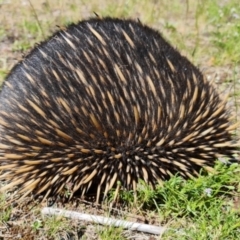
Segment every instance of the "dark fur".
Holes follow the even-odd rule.
[[[120,181],[125,188],[135,190],[135,183],[140,178],[153,185],[159,180],[165,180],[172,174],[179,173],[185,177],[196,175],[202,166],[213,166],[218,154],[233,155],[235,147],[225,143],[230,142],[231,138],[225,105],[212,85],[204,79],[199,70],[162,38],[158,32],[134,21],[107,18],[103,19],[92,19],[69,26],[66,31],[61,31],[32,50],[24,60],[15,66],[5,81],[0,96],[0,137],[1,141],[0,154],[3,170],[10,166],[3,178],[12,182],[22,179],[22,183],[17,184],[23,192],[31,180],[40,180],[29,189],[36,193],[48,191],[53,194],[59,193],[69,181],[84,192],[92,185],[97,184],[100,192],[111,188],[105,185],[115,179],[110,185],[115,186],[115,181]],[[210,127],[214,128],[205,136],[199,136]],[[87,181],[83,182],[94,170],[98,172]],[[121,80],[116,64],[124,76],[125,80]],[[76,69],[81,69],[84,80],[77,74]],[[197,134],[187,141],[183,140],[194,132]],[[89,25],[101,36],[98,37],[89,29]],[[64,174],[69,169],[77,167],[72,173]],[[36,166],[24,160],[36,161]],[[130,41],[124,36],[122,29],[128,35]],[[223,108],[216,116],[212,117],[222,106]],[[35,104],[40,110],[30,104],[28,100]],[[39,136],[50,142],[38,140]],[[26,72],[32,79],[32,83],[26,75]],[[56,176],[56,182],[50,182]],[[220,147],[213,144],[222,143]],[[58,81],[54,72],[59,76]],[[156,146],[163,139],[163,143]],[[41,52],[47,55],[46,59]],[[44,171],[46,175],[40,176]],[[152,80],[153,87],[148,77]],[[70,40],[70,44],[64,37]],[[56,131],[61,130],[64,134]],[[17,155],[7,155],[9,153]]]

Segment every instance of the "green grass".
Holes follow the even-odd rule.
[[[229,3],[225,5],[220,4],[219,1],[214,0],[209,2],[206,8],[207,13],[206,16],[210,25],[214,28],[210,31],[211,37],[211,41],[215,49],[214,53],[216,64],[222,64],[231,62],[234,63],[240,63],[240,44],[236,44],[240,42],[240,8],[239,1],[229,1]]]
[[[214,173],[203,174],[197,178],[189,180],[184,180],[180,177],[176,176],[172,177],[169,181],[164,182],[162,186],[157,186],[156,191],[142,183],[138,192],[137,209],[152,211],[156,211],[162,223],[169,225],[172,229],[162,236],[164,240],[171,236],[179,237],[176,239],[237,239],[240,233],[240,209],[234,207],[234,197],[239,196],[240,190],[240,165],[234,164],[229,167],[221,163],[217,163]],[[125,203],[129,200],[129,202],[132,206],[133,198],[127,193],[125,197],[122,192]],[[181,231],[179,233],[179,225],[180,224]]]
[[[9,221],[11,214],[11,208],[7,206],[6,205],[6,198],[5,194],[1,194],[0,197],[0,224],[4,224],[5,222]]]
[[[55,238],[59,238],[66,233],[71,231],[71,227],[70,225],[65,218],[53,216],[52,217],[48,217],[41,221],[40,219],[40,225],[43,224],[44,224],[44,229],[47,237],[48,236],[50,239]]]
[[[224,88],[226,84],[231,87],[231,96],[237,118],[239,120],[240,72],[240,6],[238,0],[198,0],[174,1],[164,0],[159,1],[151,0],[130,0],[126,1],[120,0],[115,1],[105,0],[100,1],[94,0],[69,0],[37,1],[33,0],[29,1],[5,1],[0,1],[1,7],[0,24],[0,83],[15,63],[37,43],[45,39],[60,27],[87,17],[93,17],[95,12],[101,16],[109,16],[139,19],[144,23],[149,25],[162,32],[164,36],[206,74],[211,79],[216,78],[220,83],[219,88]],[[178,176],[173,177],[154,190],[143,183],[139,184],[137,199],[135,203],[133,193],[121,191],[117,209],[113,217],[135,221],[139,218],[147,220],[151,224],[166,226],[170,229],[157,239],[167,239],[232,240],[238,239],[240,235],[240,169],[239,165],[228,166],[218,163],[215,168],[216,172],[208,174],[204,173],[198,178],[184,180]],[[101,239],[128,239],[129,233],[120,228],[106,227],[85,224],[59,217],[43,217],[40,213],[42,205],[36,203],[25,206],[11,204],[6,201],[6,197],[3,193],[0,197],[0,223],[4,234],[9,234],[13,239],[20,234],[25,239],[58,239],[70,236],[74,239],[93,239],[97,237]],[[114,195],[110,195],[104,204],[105,210],[82,204],[76,205],[74,201],[61,207],[102,215],[109,215],[109,202]],[[146,236],[139,233],[133,233],[132,236]]]
[[[123,212],[117,218],[126,219],[132,212],[137,216],[143,216],[156,225],[167,226],[168,230],[162,235],[161,239],[217,239],[238,239],[240,232],[240,208],[235,204],[235,200],[240,194],[240,169],[239,165],[235,164],[228,166],[222,163],[218,162],[213,173],[202,173],[199,177],[187,180],[185,180],[178,176],[175,176],[161,185],[157,186],[155,190],[141,182],[138,187],[137,202],[134,203],[133,193],[122,191],[120,194],[120,201],[124,203],[118,211]],[[69,220],[60,216],[56,217],[42,217],[37,208],[27,213],[21,226],[24,229],[30,225],[29,232],[34,236],[44,236],[48,239],[58,239],[63,236],[70,235],[76,235],[76,231],[80,231],[82,226],[75,227]],[[101,239],[126,239],[126,233],[122,228],[106,227],[95,225],[95,234]],[[8,222],[15,208],[6,208],[2,197],[0,207],[1,213],[0,217],[2,223]],[[110,206],[106,202],[105,207]]]
[[[105,228],[100,227],[99,226],[97,230],[97,234],[99,238],[99,239],[104,240],[110,240],[108,239],[115,240],[123,240],[127,239],[123,236],[123,229],[121,228],[117,228],[109,226],[110,227],[103,227]]]

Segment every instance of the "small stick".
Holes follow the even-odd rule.
[[[121,227],[125,229],[134,230],[149,233],[158,235],[163,234],[166,229],[165,227],[160,227],[152,225],[145,224],[127,221],[121,220],[119,220],[112,218],[105,217],[94,215],[85,214],[73,211],[65,210],[62,209],[46,207],[42,209],[42,214],[45,215],[50,215],[63,216],[68,218],[81,220],[110,226]]]

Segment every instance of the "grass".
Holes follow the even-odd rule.
[[[142,216],[152,224],[166,226],[170,229],[160,238],[164,239],[237,239],[240,233],[240,210],[239,206],[240,182],[240,170],[239,165],[233,163],[230,167],[225,164],[218,162],[215,167],[215,172],[206,174],[204,171],[198,178],[185,180],[178,176],[175,176],[161,185],[157,186],[155,190],[152,189],[144,183],[140,183],[138,187],[137,203],[133,203],[133,193],[121,191],[120,198],[124,204],[119,205],[117,217],[123,219],[135,221]],[[24,221],[17,221],[18,231],[24,228],[24,234],[41,237],[42,235],[48,239],[59,239],[64,236],[80,236],[86,231],[86,227],[80,226],[75,222],[74,223],[62,217],[44,217],[40,215],[39,211],[40,205],[34,207],[26,210],[20,208],[22,212],[18,217]],[[120,228],[93,226],[90,236],[96,235],[100,239],[127,239],[127,232]],[[9,222],[11,216],[16,218],[13,208],[6,208],[4,203],[5,199],[1,199],[0,209],[2,210],[0,217],[2,224]],[[109,215],[109,211],[105,211],[100,215]],[[105,207],[110,206],[106,200]]]
[[[229,4],[219,7],[220,4],[215,0],[208,3],[207,14],[207,18],[210,24],[215,27],[211,31],[211,37],[212,37],[211,41],[215,49],[214,54],[215,60],[217,64],[221,64],[229,62],[235,63],[239,63],[240,59],[240,45],[235,43],[240,42],[240,21],[239,23],[240,15],[240,7],[238,1],[231,1]]]
[[[98,237],[102,240],[110,240],[108,239],[115,240],[124,240],[126,239],[123,234],[123,229],[121,228],[116,228],[109,226],[111,227],[107,227],[103,228],[101,226],[98,230],[97,228],[97,233]]]
[[[0,81],[1,83],[14,64],[38,42],[42,41],[48,37],[61,26],[89,17],[94,16],[93,11],[102,16],[110,16],[139,19],[143,22],[161,31],[166,38],[203,71],[208,79],[215,79],[220,89],[230,88],[231,102],[237,118],[239,120],[240,70],[240,26],[239,22],[240,14],[239,0],[197,0],[174,1],[164,0],[159,1],[151,0],[130,0],[126,1],[120,0],[115,1],[105,0],[100,1],[92,0],[79,0],[27,1],[8,1],[0,0],[0,6],[1,10],[0,19],[1,24],[0,29]],[[135,204],[132,192],[120,192],[121,200],[115,211],[109,211],[109,202],[106,200],[104,207],[100,209],[87,204],[80,203],[75,199],[69,203],[56,202],[54,206],[63,207],[93,214],[108,216],[109,214],[122,219],[145,222],[157,225],[166,226],[170,229],[159,237],[152,237],[152,239],[212,239],[216,240],[223,239],[236,240],[240,235],[240,165],[227,166],[219,162],[215,168],[215,173],[203,173],[200,177],[185,181],[177,175],[154,190],[143,183],[139,184],[137,199]],[[6,201],[6,197],[3,193],[0,197],[0,213],[1,235],[13,239],[129,239],[134,236],[139,239],[149,239],[150,235],[138,233],[130,233],[120,228],[104,227],[70,220],[60,217],[43,217],[40,213],[42,204],[35,202],[23,205],[13,205]]]
[[[5,194],[1,194],[0,197],[0,224],[2,224],[8,221],[9,221],[11,213],[11,208],[9,207],[4,206],[6,205],[6,198]]]
[[[240,170],[239,165],[234,164],[229,167],[221,163],[218,163],[215,168],[215,173],[203,174],[197,178],[192,179],[187,181],[177,176],[172,177],[169,181],[164,182],[162,186],[157,186],[156,190],[153,190],[144,184],[142,184],[138,194],[138,209],[157,210],[159,217],[162,221],[162,223],[168,225],[170,221],[172,230],[171,230],[164,235],[161,239],[167,239],[174,236],[178,239],[236,239],[240,232],[240,227],[239,206],[235,208],[233,198],[239,195],[240,187]],[[179,223],[181,231],[177,230],[179,227]],[[131,198],[129,202],[133,202]]]

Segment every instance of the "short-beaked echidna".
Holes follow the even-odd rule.
[[[97,202],[101,193],[105,194],[120,181],[122,188],[135,190],[139,178],[152,185],[177,173],[184,177],[196,175],[203,166],[212,167],[217,157],[224,155],[231,156],[235,151],[235,145],[230,133],[236,126],[230,124],[229,115],[226,109],[226,101],[221,99],[214,86],[207,81],[198,69],[162,38],[158,32],[134,20],[124,20],[108,18],[97,19],[82,21],[56,33],[48,40],[34,48],[26,58],[15,66],[4,82],[0,97],[0,156],[2,173],[1,178],[10,181],[2,190],[17,186],[21,195],[45,193],[45,196],[60,194],[68,183],[72,183],[72,193],[79,189],[84,196],[91,186],[96,185]]]

